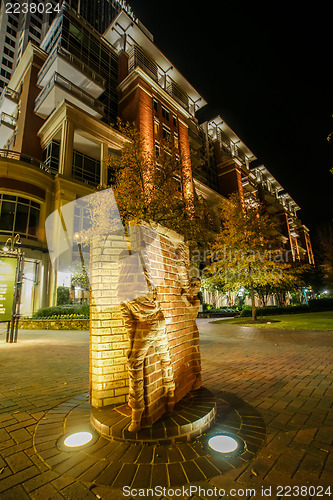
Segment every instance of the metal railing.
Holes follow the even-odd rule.
[[[64,89],[68,90],[74,97],[76,97],[85,104],[94,109],[100,114],[103,115],[104,111],[104,105],[89,94],[81,89],[56,72],[47,85],[43,89],[37,97],[35,101],[35,112],[36,112],[46,97],[56,84]]]
[[[23,162],[28,163],[35,166],[48,173],[51,173],[51,170],[46,164],[35,158],[26,154],[10,150],[4,149],[0,149],[0,162],[2,158],[19,161]]]
[[[5,98],[8,98],[12,100],[17,103],[19,98],[19,96],[18,92],[15,91],[7,86],[5,86],[0,96],[0,108]]]
[[[86,75],[98,85],[105,89],[105,79],[104,79],[85,64],[78,58],[62,47],[58,45],[51,53],[47,59],[39,72],[38,77],[38,81],[37,85],[39,86],[41,81],[49,70],[51,66],[57,57],[60,56],[80,71]]]
[[[159,65],[148,56],[145,53],[139,46],[133,45],[129,53],[129,64],[128,68],[130,73],[134,71],[136,67],[140,67],[149,76],[184,108],[189,112],[190,106],[190,100],[194,111],[194,104],[186,93],[182,91],[178,84],[170,77],[166,73]]]
[[[129,56],[129,72],[131,73],[137,67],[139,67],[145,71],[153,80],[158,81],[158,65],[146,55],[142,49],[138,45],[133,45],[130,51]]]
[[[8,125],[14,129],[16,125],[16,119],[15,117],[4,112],[2,112],[0,116],[0,124],[3,124]]]
[[[187,110],[188,110],[189,106],[189,99],[187,95],[180,88],[170,77],[167,78],[168,82],[165,90],[181,105]]]

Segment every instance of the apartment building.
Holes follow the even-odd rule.
[[[9,33],[10,38],[18,44],[14,70],[3,80],[5,85],[0,98],[0,243],[20,233],[25,261],[21,314],[29,314],[40,307],[55,303],[57,286],[70,286],[71,263],[79,258],[78,244],[72,241],[69,254],[60,256],[55,265],[50,264],[45,232],[45,219],[54,211],[93,192],[98,184],[108,183],[109,178],[105,160],[110,154],[119,155],[126,139],[112,127],[117,117],[135,123],[142,135],[147,152],[159,152],[162,140],[171,140],[181,159],[181,188],[185,198],[192,199],[194,190],[212,203],[236,191],[244,198],[254,192],[266,205],[269,212],[281,222],[281,239],[286,248],[292,250],[293,258],[313,261],[309,231],[297,218],[297,206],[264,166],[250,167],[256,157],[220,116],[200,124],[195,113],[208,104],[155,44],[153,35],[136,17],[127,3],[119,0],[92,2],[79,0],[63,3],[59,13],[45,23],[48,29],[39,39],[25,38],[23,42]],[[74,230],[80,230],[85,223],[84,207],[77,201],[72,217]],[[24,37],[34,24],[30,19]],[[6,26],[14,26],[7,17]]]

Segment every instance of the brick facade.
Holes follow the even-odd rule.
[[[127,355],[131,345],[127,332],[125,318],[122,314],[117,293],[117,286],[119,279],[119,259],[122,252],[128,248],[128,240],[133,252],[133,231],[128,238],[111,236],[95,238],[92,245],[91,256],[91,278],[92,296],[90,358],[90,384],[91,404],[95,407],[102,407],[110,405],[121,405],[128,401],[129,387],[129,377],[127,361]],[[189,290],[189,278],[187,273],[188,257],[188,250],[181,236],[174,232],[161,227],[141,226],[141,234],[144,241],[144,260],[149,269],[149,278],[157,290],[157,298],[166,323],[166,331],[175,387],[175,402],[180,401],[190,390],[201,386],[200,373],[199,335],[195,321],[200,303],[196,297],[191,298]],[[168,410],[163,381],[161,360],[153,343],[148,349],[144,364],[144,399],[145,409],[142,419],[142,426],[149,426]],[[142,322],[137,327],[139,331],[149,328],[149,324]]]

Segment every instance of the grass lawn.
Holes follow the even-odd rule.
[[[259,322],[253,322],[251,318],[238,318],[214,321],[214,323],[229,324],[237,324],[243,326],[254,326],[264,328],[299,330],[312,330],[333,331],[333,311],[327,311],[325,312],[320,312],[296,314],[276,315],[264,317],[259,317]]]

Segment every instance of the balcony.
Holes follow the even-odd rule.
[[[135,44],[131,49],[129,53],[129,57],[128,68],[130,74],[136,67],[140,67],[144,71],[155,81],[158,82],[158,67],[156,63],[148,57],[140,47]]]
[[[142,49],[138,46],[134,44],[129,53],[129,58],[128,67],[129,73],[133,72],[138,67],[140,68],[175,100],[179,104],[185,109],[193,114],[195,111],[195,106],[186,93],[182,90],[178,84],[163,71],[161,67],[156,64],[152,59],[148,57]]]
[[[35,101],[35,113],[42,118],[47,118],[58,105],[65,99],[95,118],[99,119],[103,116],[104,110],[104,105],[86,92],[62,76],[57,73],[55,73],[51,79],[37,97]]]
[[[39,168],[43,171],[50,173],[50,169],[43,163],[39,160],[23,153],[6,149],[0,149],[0,162],[2,158],[3,159],[8,160],[13,160],[22,162],[27,163]]]
[[[189,109],[189,98],[171,78],[167,78],[167,81],[166,90],[170,96],[171,96],[182,106],[187,110]]]
[[[0,112],[3,112],[9,115],[13,115],[15,112],[17,107],[19,96],[19,94],[15,91],[7,87],[5,87],[2,92],[0,98]]]
[[[2,112],[0,116],[0,148],[3,148],[7,142],[11,137],[13,134],[15,130],[16,124],[16,120],[13,116],[9,115],[6,113]]]
[[[254,179],[249,176],[247,176],[242,178],[242,183],[244,191],[244,192],[253,193],[257,191],[258,190],[257,185],[257,184]]]
[[[49,56],[39,72],[38,77],[38,87],[45,87],[56,73],[71,81],[75,85],[79,87],[87,93],[95,98],[99,97],[105,90],[105,80],[93,71],[76,57],[62,47],[57,46]]]

